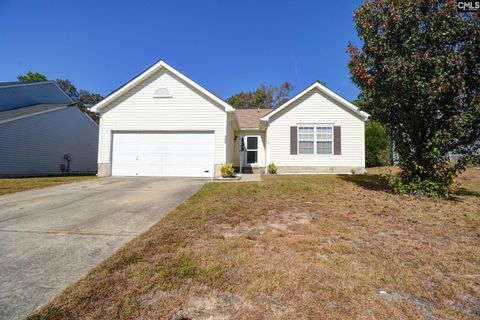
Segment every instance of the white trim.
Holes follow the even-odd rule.
[[[364,111],[360,111],[360,109],[351,103],[329,89],[317,82],[316,82],[310,86],[285,103],[268,114],[261,118],[261,121],[269,121],[272,116],[284,109],[293,103],[298,100],[313,89],[317,89],[328,96],[362,117],[363,120],[366,121],[370,115]]]
[[[3,120],[0,120],[0,124],[22,119],[46,113],[68,108],[69,107],[65,105],[60,107],[52,109],[40,111],[33,113],[19,116]],[[93,121],[92,118],[91,120]]]
[[[241,128],[237,131],[258,131],[262,132],[266,130],[263,130],[257,127],[253,127],[255,128]]]
[[[228,121],[229,121],[227,112],[223,115],[225,116],[224,127],[224,144],[223,144],[225,148],[224,156],[224,160],[223,163],[225,163],[227,162],[228,154],[228,148],[229,138]],[[214,140],[214,145],[215,143],[215,138]],[[215,154],[215,149],[214,152]],[[215,160],[214,161],[215,163]]]
[[[101,150],[101,146],[102,128],[102,117],[103,116],[99,115],[99,127],[97,148],[98,149],[97,154],[97,164],[99,167],[100,162]],[[97,177],[98,175],[98,166],[97,168]],[[110,163],[110,162],[111,161],[107,162]]]
[[[130,81],[125,85],[115,92],[108,96],[90,109],[94,112],[97,112],[104,107],[131,89],[142,81],[150,76],[157,71],[163,68],[175,75],[185,82],[223,107],[225,111],[234,111],[234,108],[227,103],[210,92],[202,87],[198,84],[170,66],[164,61],[161,60],[155,64],[144,72]]]
[[[261,135],[259,134],[250,133],[248,134],[241,134],[240,137],[240,146],[239,150],[240,152],[240,156],[241,158],[243,152],[243,157],[244,155],[245,157],[244,166],[251,165],[249,166],[255,167],[259,167],[259,153],[260,155],[259,148],[259,144],[261,141]],[[249,138],[247,137],[253,137],[257,138],[257,149],[251,149],[249,150],[247,146],[247,142],[245,138]],[[247,151],[255,151],[257,152],[257,156],[256,160],[258,160],[254,163],[248,163],[247,160]],[[245,139],[244,143],[245,149],[244,153],[241,149],[242,140]]]
[[[268,174],[269,158],[269,132],[268,128],[264,131],[266,131],[265,145],[264,150],[265,148],[265,174]]]

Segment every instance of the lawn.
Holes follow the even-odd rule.
[[[141,236],[128,244],[33,315],[29,319],[315,319],[471,319],[480,318],[480,169],[471,169],[459,179],[461,187],[457,195],[445,201],[393,195],[385,187],[377,175],[357,176],[314,175],[308,176],[267,176],[262,183],[210,183]]]
[[[95,178],[95,176],[54,176],[50,177],[42,177],[20,178],[0,178],[0,195],[22,191],[31,189],[42,188],[63,184],[80,181],[82,180]]]

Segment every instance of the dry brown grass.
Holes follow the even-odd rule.
[[[319,319],[472,319],[480,317],[480,170],[472,169],[460,178],[461,190],[453,199],[441,200],[400,196],[389,193],[377,176],[269,176],[261,183],[224,184],[210,183],[144,234],[130,243],[60,295],[29,319]]]
[[[83,180],[96,178],[96,176],[53,176],[51,177],[39,177],[17,178],[0,178],[0,195],[22,191],[39,188],[43,188],[57,185],[75,182]]]

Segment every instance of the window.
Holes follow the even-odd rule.
[[[171,98],[172,96],[170,92],[167,88],[160,88],[156,90],[153,97],[156,98]]]
[[[299,151],[300,154],[314,154],[314,133],[315,127],[299,127],[298,131]]]
[[[299,154],[333,154],[333,124],[313,124],[309,125],[298,125],[298,132]]]
[[[317,150],[317,154],[332,154],[333,140],[333,127],[331,126],[318,126],[316,127],[317,133],[317,140],[316,144]]]

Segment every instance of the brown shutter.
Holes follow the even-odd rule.
[[[334,126],[334,155],[341,155],[341,127],[339,126]]]
[[[290,154],[293,155],[297,155],[297,127],[295,126],[291,126],[290,129]]]

